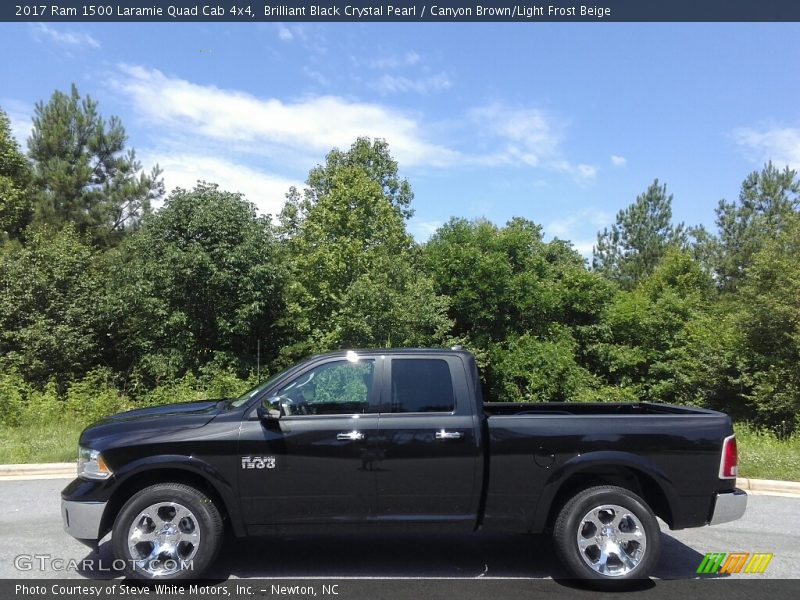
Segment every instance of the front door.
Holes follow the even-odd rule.
[[[330,359],[311,365],[271,395],[279,397],[285,413],[279,420],[264,423],[257,419],[248,419],[242,423],[239,448],[240,458],[239,481],[243,512],[247,523],[255,525],[290,525],[295,524],[365,522],[375,513],[375,473],[370,464],[370,454],[377,430],[378,365],[374,358],[349,357],[352,360]]]

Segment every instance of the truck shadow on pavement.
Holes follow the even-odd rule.
[[[227,537],[215,563],[204,576],[210,580],[223,581],[229,578],[275,578],[290,579],[294,577],[340,578],[426,578],[546,578],[551,577],[568,585],[567,575],[555,556],[550,537],[543,535],[521,535],[494,533],[466,534],[408,534],[320,535],[314,534],[269,536],[241,539]],[[682,579],[694,577],[703,555],[663,532],[661,556],[653,575],[661,579]],[[112,564],[111,542],[101,544],[99,555],[92,552],[85,560],[107,565]],[[80,572],[89,579],[106,579],[121,574],[88,570]]]

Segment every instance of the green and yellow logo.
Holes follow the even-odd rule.
[[[739,573],[758,574],[763,573],[773,557],[773,553],[755,553],[738,552],[734,553],[707,553],[704,557],[697,569],[696,574],[730,574]]]

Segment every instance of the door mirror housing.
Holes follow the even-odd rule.
[[[282,403],[282,399],[278,397],[268,397],[263,400],[257,410],[259,418],[264,421],[275,421],[280,419],[285,413]]]

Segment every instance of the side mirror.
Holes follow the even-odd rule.
[[[258,406],[257,412],[260,419],[268,421],[280,419],[285,413],[282,404],[281,398],[277,397],[269,397],[264,399],[259,407]]]

